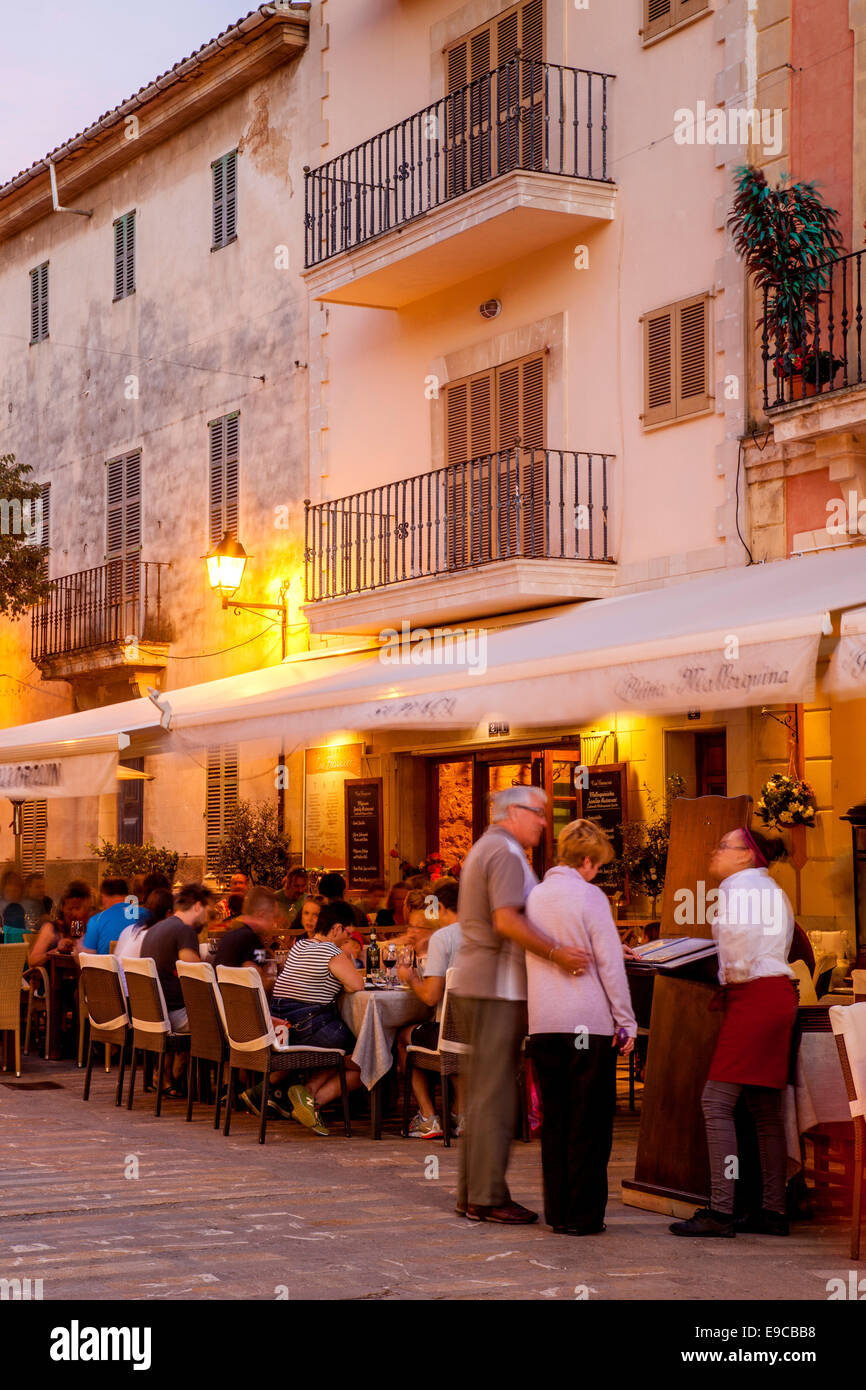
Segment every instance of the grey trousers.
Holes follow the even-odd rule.
[[[785,1215],[786,1209],[787,1154],[781,1110],[782,1091],[773,1088],[708,1081],[702,1093],[702,1107],[705,1123],[710,1160],[712,1209],[722,1213],[734,1214],[734,1179],[737,1175],[737,1165],[729,1162],[738,1156],[734,1111],[741,1094],[749,1109],[756,1129],[763,1184],[763,1209]]]
[[[465,1070],[466,1103],[464,1135],[460,1143],[458,1203],[494,1207],[505,1205],[511,1201],[505,1175],[516,1124],[518,1105],[517,1080],[521,1045],[527,1031],[526,1002],[461,997],[455,1000],[463,1034],[472,1047]]]

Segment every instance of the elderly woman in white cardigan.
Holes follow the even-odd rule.
[[[559,1234],[590,1235],[603,1231],[607,1194],[607,1169],[612,1143],[617,1050],[631,1052],[637,1031],[624,964],[623,950],[606,895],[592,882],[601,866],[614,856],[609,839],[594,823],[580,819],[566,826],[558,837],[558,863],[530,893],[526,907],[528,918],[560,946],[578,947],[589,954],[589,964],[578,975],[567,974],[539,957],[527,955],[530,1053],[543,1100],[542,1157],[546,1222]]]

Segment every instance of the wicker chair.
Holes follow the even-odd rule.
[[[51,1012],[50,1007],[50,989],[48,973],[44,967],[28,966],[25,975],[25,986],[28,992],[25,1029],[24,1052],[29,1055],[32,1021],[34,1016],[43,1016],[45,1024],[45,1058],[49,1053]],[[29,955],[38,936],[38,932],[24,932],[24,941]],[[40,983],[42,988],[39,994],[36,988]]]
[[[851,1258],[856,1261],[860,1259],[864,1177],[864,1141],[866,1137],[866,1056],[863,1051],[863,1040],[866,1033],[866,1002],[844,1006],[835,1005],[830,1008],[829,1014],[850,1104],[854,1130],[853,1190],[851,1221]],[[857,1037],[859,1023],[859,1044]]]
[[[150,957],[138,958],[123,957],[122,964],[128,991],[129,1009],[133,1031],[130,1079],[126,1109],[132,1109],[138,1054],[155,1054],[158,1068],[154,1116],[161,1116],[165,1055],[190,1051],[190,1033],[172,1033],[155,961]]]
[[[118,963],[113,955],[104,956],[87,954],[82,956],[79,998],[87,1012],[89,1023],[89,1037],[83,1099],[89,1100],[94,1051],[100,1043],[107,1047],[119,1046],[120,1058],[115,1100],[117,1107],[121,1104],[125,1067],[126,1045],[129,1033],[129,1020],[126,1001],[120,982]]]
[[[228,967],[219,965],[216,971],[222,998],[229,1046],[229,1082],[224,1134],[229,1134],[237,1071],[242,1068],[263,1076],[259,1143],[265,1143],[270,1072],[275,1071],[299,1071],[335,1067],[339,1073],[346,1138],[351,1137],[348,1091],[346,1082],[345,1053],[339,1049],[310,1046],[292,1046],[286,1049],[275,1049],[276,1037],[260,975],[254,967]]]
[[[28,947],[24,944],[0,944],[0,1035],[12,1033],[14,1037],[15,1076],[21,1076],[21,1030],[20,1026],[22,977],[26,964]],[[4,1038],[4,1060],[3,1069],[6,1070],[6,1043]]]
[[[408,1136],[412,1070],[416,1067],[439,1074],[441,1080],[444,1138],[444,1146],[450,1147],[451,1132],[450,1078],[459,1072],[461,1059],[470,1052],[470,1048],[461,1032],[451,992],[452,968],[446,972],[445,989],[442,1002],[438,1040],[436,1050],[413,1044],[407,1046],[402,1133],[403,1137]]]
[[[198,1082],[199,1098],[206,1063],[216,1064],[216,1101],[213,1127],[218,1130],[220,1122],[224,1069],[229,1057],[229,1050],[222,999],[218,988],[213,966],[208,963],[195,964],[178,960],[177,969],[189,1022],[191,1042],[190,1051],[190,1073],[188,1087],[187,1121],[191,1121],[194,1095],[194,1079]]]

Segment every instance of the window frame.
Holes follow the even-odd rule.
[[[711,307],[714,297],[712,291],[703,291],[659,306],[641,316],[640,323],[642,335],[643,405],[639,418],[644,430],[650,430],[694,419],[712,413],[715,407],[712,376],[712,322]],[[704,389],[693,408],[685,408],[681,389],[683,364],[681,332],[683,312],[695,304],[704,304]],[[650,369],[649,340],[651,322],[659,320],[668,314],[670,322],[670,400],[663,404],[651,407],[649,401]]]
[[[650,0],[642,0],[642,22],[639,34],[644,48],[651,46],[672,34],[680,31],[700,19],[714,12],[711,0],[679,0],[679,3],[690,5],[689,12],[674,19],[675,10],[678,0],[670,0],[671,8],[664,24],[649,18],[649,8]]]

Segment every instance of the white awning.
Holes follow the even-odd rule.
[[[866,698],[866,607],[861,607],[842,614],[839,641],[831,661],[825,685],[837,698]]]
[[[604,714],[632,710],[661,713],[807,701],[813,696],[818,645],[830,612],[866,606],[866,567],[863,550],[829,552],[761,565],[717,571],[639,593],[565,606],[551,617],[455,639],[381,650],[305,654],[270,668],[166,692],[160,696],[161,711],[146,698],[0,732],[0,758],[15,744],[125,731],[132,736],[131,754],[198,748],[210,743],[279,739],[290,749],[343,730],[473,728],[483,721],[505,719],[526,727],[586,723]]]
[[[21,736],[24,729],[42,730],[42,724],[2,731],[11,736],[8,745],[0,747],[0,795],[13,800],[44,800],[114,793],[119,776],[118,753],[129,745],[129,737],[124,733],[71,738],[57,741],[24,742]]]

